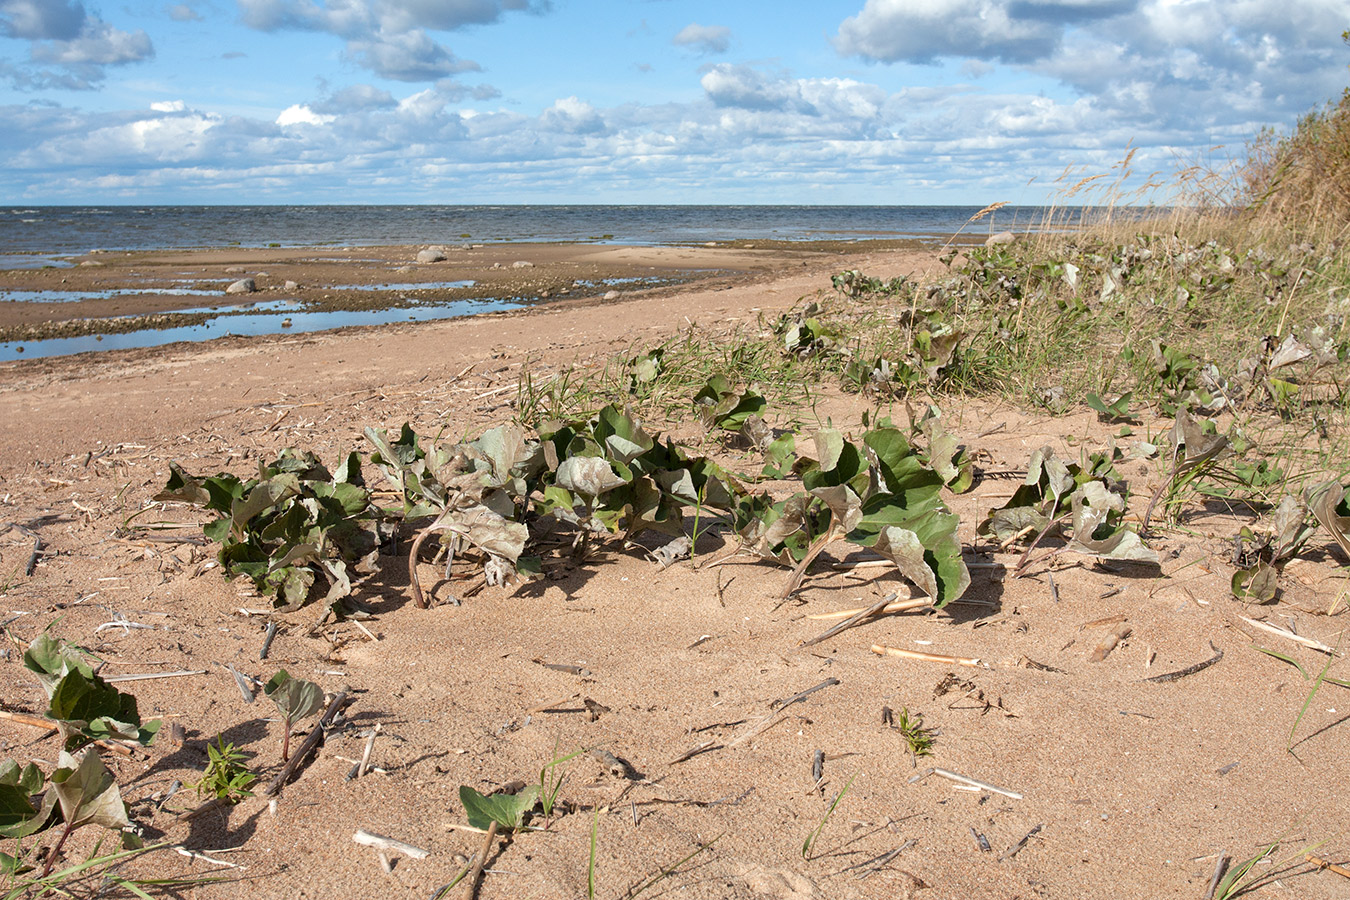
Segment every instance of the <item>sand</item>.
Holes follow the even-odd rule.
[[[1202,898],[1221,854],[1242,861],[1279,838],[1275,862],[1257,865],[1262,897],[1348,898],[1350,880],[1302,863],[1301,847],[1338,863],[1348,857],[1341,783],[1350,763],[1345,689],[1322,686],[1287,745],[1309,685],[1295,668],[1254,650],[1270,646],[1318,673],[1325,656],[1250,628],[1239,615],[1268,619],[1336,645],[1344,618],[1322,616],[1344,588],[1343,562],[1320,534],[1308,559],[1291,566],[1277,607],[1247,607],[1229,597],[1228,537],[1250,518],[1211,508],[1158,540],[1163,574],[1070,557],[1011,579],[1018,556],[977,539],[975,525],[1014,490],[1016,478],[984,476],[971,493],[951,498],[973,573],[969,601],[932,613],[890,616],[804,650],[797,646],[828,626],[805,615],[869,604],[908,585],[875,569],[833,569],[828,554],[794,600],[778,605],[787,571],[762,564],[703,566],[723,545],[706,539],[697,560],[660,569],[643,554],[608,543],[583,565],[517,589],[490,588],[450,605],[461,589],[426,562],[418,572],[435,605],[416,609],[399,558],[359,589],[375,618],[315,627],[316,608],[280,616],[269,659],[261,661],[265,602],[209,566],[214,552],[196,528],[130,533],[121,526],[163,486],[171,460],[196,473],[247,473],[284,446],[311,448],[328,462],[363,445],[364,426],[472,433],[509,419],[518,377],[601,366],[615,353],[650,347],[691,327],[750,327],[825,288],[842,267],[888,277],[934,265],[911,249],[791,252],[723,248],[713,280],[477,318],[0,364],[0,520],[36,533],[44,548],[32,576],[22,575],[33,541],[14,529],[0,536],[0,616],[14,640],[0,667],[4,708],[42,713],[43,693],[21,664],[19,646],[47,628],[106,659],[104,675],[189,670],[204,674],[128,683],[143,712],[184,728],[181,746],[166,734],[144,753],[110,759],[136,821],[157,835],[240,868],[160,852],[128,867],[123,875],[225,875],[226,883],[189,888],[184,897],[431,897],[480,847],[483,836],[462,830],[461,784],[486,793],[514,781],[533,782],[552,758],[587,749],[568,763],[551,827],[494,843],[480,897],[584,898],[595,829],[594,895],[696,898]],[[172,814],[196,803],[188,790],[159,805],[172,782],[196,780],[216,734],[244,748],[264,781],[279,770],[281,728],[267,699],[246,705],[226,666],[265,680],[279,668],[355,697],[343,720],[271,810],[260,798],[180,824]],[[945,401],[953,428],[987,473],[1017,471],[1045,443],[1067,457],[1107,443],[1112,430],[1087,412],[1055,418],[985,400]],[[239,267],[314,285],[322,269],[284,253],[225,251],[159,256],[164,266]],[[579,265],[582,254],[606,254],[603,266],[705,266],[710,250],[562,248],[548,265]],[[0,719],[0,751],[21,761],[54,759],[56,744],[31,728]],[[937,733],[932,757],[915,760],[882,709],[921,715]],[[824,387],[814,412],[855,430],[868,402]],[[386,873],[376,850],[352,842],[359,828],[427,849],[425,859],[393,853]],[[981,659],[977,668],[876,656],[872,643]],[[750,462],[684,423],[676,434],[732,464]],[[1146,495],[1158,476],[1157,462],[1126,463],[1135,496]],[[1212,658],[1211,643],[1225,655],[1207,670],[1166,684],[1143,681]],[[201,524],[201,515],[174,504],[137,519]],[[1103,636],[1126,625],[1130,636],[1101,663],[1088,659]],[[938,774],[914,779],[932,765],[1003,789],[971,790]],[[345,778],[378,722],[369,775]],[[851,785],[804,858],[803,844],[850,781]],[[31,276],[114,278],[104,266]],[[76,855],[97,837],[90,827],[71,840]],[[339,278],[381,277],[352,262]],[[785,707],[780,702],[830,679],[838,680]],[[815,752],[824,752],[823,780],[812,777]]]

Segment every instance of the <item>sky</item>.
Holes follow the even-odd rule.
[[[484,0],[0,0],[0,204],[532,203],[881,204],[1075,203],[1086,197],[1064,193],[1079,177],[1104,173],[1108,184],[1133,148],[1127,193],[1195,161],[1222,164],[1263,128],[1289,129],[1301,114],[1339,96],[1349,82],[1348,0]]]

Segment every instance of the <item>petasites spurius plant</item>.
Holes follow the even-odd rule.
[[[377,570],[377,552],[389,529],[380,511],[373,507],[362,480],[359,455],[351,453],[333,474],[312,453],[287,448],[272,462],[260,464],[258,477],[244,480],[226,472],[203,478],[194,477],[174,463],[165,489],[154,498],[160,501],[183,501],[203,507],[221,516],[204,527],[205,536],[220,543],[218,557],[226,577],[247,576],[260,593],[273,597],[275,606],[282,612],[292,612],[306,603],[322,578],[325,614],[348,612],[344,601],[352,592],[353,573],[368,574]]]

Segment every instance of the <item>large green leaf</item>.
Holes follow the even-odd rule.
[[[282,668],[264,685],[264,694],[273,701],[289,724],[322,711],[324,704],[324,694],[322,688],[312,682],[291,676]]]
[[[58,767],[51,776],[51,784],[58,798],[64,819],[72,830],[87,824],[95,824],[112,829],[130,828],[130,824],[115,776],[103,763],[99,755],[90,747],[78,758],[63,751],[60,755]]]
[[[65,675],[54,689],[46,715],[62,726],[66,749],[73,750],[93,740],[113,739],[132,740],[148,745],[161,724],[158,720],[142,725],[136,699],[133,695],[121,692],[98,676],[87,677],[76,669]]]
[[[539,799],[540,785],[532,785],[515,794],[494,794],[486,797],[469,786],[460,786],[459,795],[469,824],[475,828],[486,829],[495,821],[501,830],[510,832],[520,829],[525,814],[531,810]]]
[[[53,638],[44,631],[27,648],[23,657],[25,667],[37,677],[49,699],[64,676],[77,670],[87,678],[94,678],[93,670],[86,660],[87,656],[83,650],[63,640]]]
[[[0,766],[0,837],[21,838],[42,830],[50,825],[57,802],[56,793],[49,790],[43,798],[35,796],[42,790],[45,780],[40,770],[32,762],[21,769],[13,760],[6,759]]]

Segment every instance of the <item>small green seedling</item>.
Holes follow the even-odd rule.
[[[247,756],[233,744],[224,742],[223,737],[218,735],[216,743],[207,745],[208,763],[202,778],[190,786],[195,789],[199,798],[207,794],[224,803],[233,805],[254,794],[248,789],[258,778],[245,766]]]
[[[919,713],[910,715],[907,708],[903,708],[896,717],[896,726],[905,741],[908,748],[915,757],[919,757],[932,755],[932,748],[935,741],[934,730],[923,727],[923,716]]]
[[[859,772],[855,772],[853,775],[835,797],[817,825],[807,837],[801,849],[802,859],[811,860],[814,845],[836,809],[850,789]]]
[[[264,693],[275,703],[282,715],[284,727],[282,762],[288,761],[290,736],[295,722],[317,713],[323,708],[324,698],[323,690],[316,684],[303,679],[293,678],[283,669],[277,672],[264,687]]]
[[[555,744],[555,758],[541,768],[538,789],[538,797],[547,828],[551,820],[561,786],[565,778],[565,772],[555,771],[561,766],[585,752],[585,749],[579,749],[568,755],[560,758],[556,756],[557,748]]]

